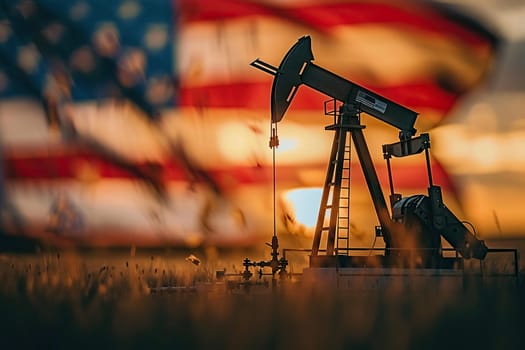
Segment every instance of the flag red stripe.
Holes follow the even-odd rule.
[[[110,179],[130,179],[134,176],[125,170],[97,155],[86,152],[58,154],[47,156],[31,156],[25,157],[6,154],[4,160],[5,179],[22,181],[39,180],[51,180],[80,179],[84,176],[88,177],[94,175],[94,180],[101,178]],[[225,190],[231,189],[241,185],[270,185],[272,170],[270,166],[232,166],[229,167],[206,169],[206,173]],[[401,188],[423,188],[428,187],[425,163],[394,168],[394,185]],[[295,185],[301,183],[300,174],[302,170],[318,170],[323,173],[326,168],[326,163],[303,166],[278,166],[277,172],[278,182],[282,184],[292,183]],[[189,181],[188,174],[175,160],[162,164],[161,178],[165,181]],[[453,185],[444,170],[438,163],[434,163],[432,167],[434,183],[442,186],[445,190],[454,191]],[[352,183],[361,185],[365,184],[358,165],[353,162],[351,172],[360,173],[352,178]],[[388,178],[385,166],[377,166],[376,170],[383,185],[387,185]],[[139,168],[145,170],[149,164],[137,164]],[[87,168],[90,170],[90,174],[86,175],[81,172]]]
[[[243,0],[222,0],[220,6],[213,0],[180,0],[178,8],[183,22],[220,21],[252,16],[267,16],[294,21],[320,31],[325,31],[339,25],[357,25],[377,23],[395,25],[448,37],[452,36],[459,40],[474,46],[487,44],[487,39],[472,30],[450,20],[436,11],[427,6],[418,6],[414,4],[393,6],[384,3],[364,2],[338,2],[318,4],[307,4],[299,3],[291,5],[281,5],[257,3]]]

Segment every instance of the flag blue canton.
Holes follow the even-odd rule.
[[[19,1],[1,1],[0,16],[0,97],[27,96],[45,98],[54,88],[63,91],[66,84],[68,98],[75,102],[115,97],[129,99],[150,116],[154,116],[158,109],[174,105],[175,76],[174,25],[175,14],[170,0],[132,0],[118,1],[82,0],[65,2],[60,0]]]

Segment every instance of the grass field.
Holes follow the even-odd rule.
[[[171,293],[150,293],[150,288],[166,286],[197,286],[214,278],[215,270],[224,267],[231,273],[241,268],[242,256],[213,254],[198,266],[185,261],[185,253],[139,254],[132,257],[128,254],[50,252],[28,255],[5,254],[0,256],[0,329],[2,348],[91,348],[252,349],[483,349],[525,349],[525,299],[524,289],[493,286],[485,288],[470,288],[460,293],[439,294],[432,290],[410,291],[403,293],[391,293],[387,290],[373,293],[352,293],[322,288],[310,289],[296,283],[284,283],[274,290],[265,287],[246,293],[242,291],[230,292],[223,288],[216,288],[209,291],[186,289]]]

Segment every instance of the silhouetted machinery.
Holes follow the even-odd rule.
[[[366,266],[368,256],[350,255],[350,156],[352,140],[371,196],[379,224],[376,228],[376,236],[382,236],[385,243],[385,254],[379,258],[379,264],[384,267],[406,266],[430,268],[446,268],[454,265],[457,257],[443,257],[441,236],[464,258],[485,259],[488,249],[482,240],[478,240],[456,216],[443,203],[441,188],[433,184],[429,157],[430,139],[428,134],[416,135],[415,124],[417,113],[314,64],[310,36],[304,36],[289,50],[278,68],[257,59],[251,65],[274,76],[271,97],[272,124],[281,122],[299,86],[303,84],[332,98],[334,108],[325,103],[325,114],[332,115],[335,121],[324,128],[335,132],[314,236],[310,260],[311,267],[337,266],[341,267]],[[383,153],[387,164],[390,187],[390,204],[392,215],[390,215],[364,136],[360,116],[362,111],[399,129],[399,142],[383,145]],[[424,152],[429,182],[428,195],[416,195],[404,197],[394,192],[390,162],[392,157],[404,157]],[[326,239],[325,249],[321,249],[321,240]],[[278,143],[271,139],[270,146],[275,147]],[[337,100],[341,104],[337,109]],[[351,140],[347,138],[350,133]]]

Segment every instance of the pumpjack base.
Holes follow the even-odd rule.
[[[447,257],[436,258],[432,261],[425,264],[415,258],[411,259],[409,257],[393,255],[389,256],[380,255],[362,256],[332,255],[334,256],[319,255],[317,256],[310,256],[310,267],[313,268],[402,268],[425,269],[442,269],[451,270],[463,268],[463,258]]]
[[[462,271],[455,269],[419,269],[397,268],[362,268],[348,267],[336,269],[332,268],[311,267],[303,270],[302,278],[301,282],[303,286],[321,290],[337,290],[353,292],[382,292],[407,294],[407,292],[418,292],[427,291],[433,294],[438,293],[450,293],[454,296],[463,289],[465,285],[465,279]]]

